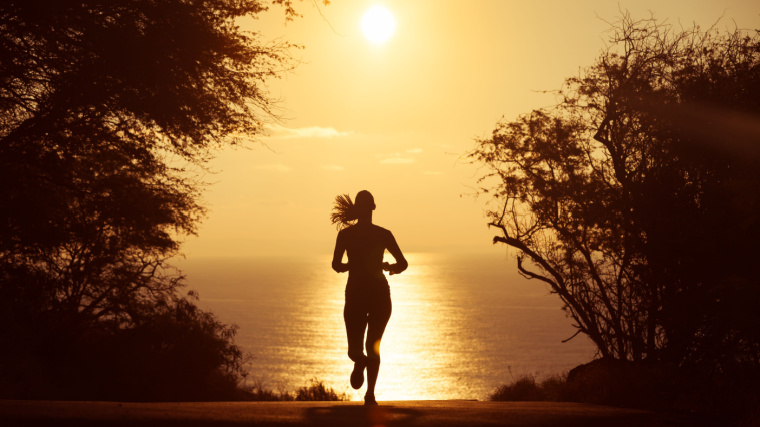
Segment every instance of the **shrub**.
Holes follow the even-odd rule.
[[[537,383],[534,375],[520,376],[508,384],[498,387],[490,397],[491,401],[568,401],[690,413],[696,413],[720,423],[742,423],[746,425],[760,425],[760,371],[742,370],[738,372],[698,370],[692,367],[680,367],[660,362],[635,362],[601,358],[574,368],[566,375],[555,375]]]
[[[488,398],[493,401],[557,401],[566,400],[566,376],[558,375],[551,376],[537,384],[535,375],[528,374],[514,379],[512,383],[503,385],[497,388],[495,392]]]
[[[193,298],[174,297],[134,315],[132,323],[126,326],[103,322],[82,325],[62,314],[52,313],[16,325],[14,336],[0,334],[0,342],[7,344],[6,351],[0,352],[0,397],[15,399],[162,401],[195,400],[234,400],[240,392],[238,382],[247,375],[243,368],[246,355],[233,343],[236,327],[221,323],[212,314],[197,307]]]
[[[296,392],[292,393],[285,390],[274,391],[266,387],[262,381],[258,379],[254,381],[254,385],[247,389],[245,400],[258,401],[345,401],[350,399],[345,393],[338,393],[333,388],[325,386],[323,382],[313,377],[305,386],[299,388]]]
[[[323,382],[314,378],[309,381],[309,385],[299,388],[296,393],[295,400],[300,401],[344,401],[349,399],[345,393],[336,393],[334,389],[326,387]]]

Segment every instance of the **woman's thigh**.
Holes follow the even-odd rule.
[[[367,337],[366,344],[368,356],[372,354],[379,355],[379,344],[384,332],[392,312],[392,304],[389,295],[376,299],[368,311],[367,322]]]
[[[361,347],[368,321],[368,313],[366,305],[361,301],[354,298],[347,298],[344,308],[344,320],[348,337],[349,345],[357,344]]]

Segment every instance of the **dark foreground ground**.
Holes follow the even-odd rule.
[[[360,402],[232,402],[164,403],[77,402],[0,400],[0,426],[25,426],[40,425],[63,426],[312,426],[432,426],[675,426],[712,425],[692,417],[574,403],[532,402],[423,401],[381,402],[380,407],[363,407]]]

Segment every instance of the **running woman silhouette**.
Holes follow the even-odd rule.
[[[365,367],[367,371],[367,389],[364,399],[366,405],[377,405],[374,392],[380,365],[380,342],[391,314],[392,308],[389,285],[383,271],[388,271],[390,275],[402,273],[409,266],[390,231],[372,223],[372,213],[375,208],[374,199],[370,192],[364,190],[357,193],[354,204],[348,195],[338,196],[331,219],[341,229],[338,234],[331,267],[338,273],[349,272],[345,293],[344,317],[348,343],[348,357],[355,363],[350,378],[351,386],[357,390],[363,385]],[[392,264],[382,262],[386,248],[397,262]],[[344,252],[348,257],[348,263],[342,263]],[[365,335],[366,329],[365,354],[362,347]]]

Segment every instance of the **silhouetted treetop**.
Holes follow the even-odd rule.
[[[593,341],[602,357],[698,364],[717,370],[745,364],[760,366],[759,311],[739,301],[756,301],[760,294],[760,276],[757,271],[760,198],[760,36],[757,32],[694,28],[678,30],[653,18],[637,21],[626,15],[611,28],[609,45],[594,64],[568,80],[558,94],[562,100],[557,106],[498,123],[490,138],[481,139],[469,156],[474,163],[485,166],[481,193],[491,195],[490,225],[501,231],[493,240],[516,249],[518,269],[524,276],[542,281],[561,298],[576,327]]]
[[[84,376],[61,379],[51,373],[49,389],[79,387],[89,396],[100,386],[90,382],[105,375],[109,361],[96,362],[95,350],[113,338],[112,346],[121,347],[130,339],[157,363],[165,355],[150,353],[158,347],[187,346],[208,356],[195,381],[209,381],[214,371],[233,384],[242,369],[242,355],[231,339],[235,331],[194,306],[193,299],[178,295],[184,277],[166,262],[178,254],[181,237],[194,233],[204,211],[199,199],[202,184],[196,173],[218,148],[257,137],[264,121],[272,118],[273,103],[264,82],[293,66],[288,42],[265,43],[259,33],[243,31],[240,23],[267,10],[263,1],[213,0],[10,0],[0,3],[0,225],[0,346],[15,351],[0,357],[0,388],[34,379],[39,366],[24,365],[15,372],[20,379],[9,382],[7,368],[20,360],[47,360],[55,371],[47,354],[64,354],[61,367]],[[153,328],[198,330],[197,335],[178,336],[147,333]],[[289,20],[297,15],[290,0],[274,0]],[[87,378],[78,358],[99,366]],[[188,388],[165,376],[165,384],[175,383],[175,391]],[[133,375],[127,373],[107,389],[120,390],[117,382]],[[175,360],[177,366],[195,365],[189,360]],[[118,357],[101,353],[115,364]],[[179,358],[185,351],[170,352]],[[181,357],[194,358],[192,351]]]
[[[196,204],[198,184],[182,167],[188,162],[202,165],[213,149],[257,135],[264,119],[271,117],[271,100],[262,83],[290,65],[287,43],[263,44],[258,34],[244,32],[238,27],[237,20],[266,10],[262,2],[250,1],[70,1],[10,0],[0,8],[0,58],[0,134],[0,175],[3,179],[4,221],[0,235],[16,251],[37,243],[55,245],[71,233],[71,215],[93,215],[115,227],[147,230],[157,248],[176,248],[168,229],[192,233],[203,210]]]
[[[205,149],[234,140],[226,138],[253,134],[260,130],[261,121],[271,113],[271,99],[261,83],[289,65],[288,43],[263,44],[258,34],[242,32],[237,23],[239,18],[258,14],[264,10],[262,2],[214,1],[82,1],[12,0],[5,3],[0,13],[3,42],[0,46],[0,57],[5,58],[0,69],[0,112],[3,118],[3,143],[10,144],[30,137],[47,135],[66,126],[68,139],[86,136],[96,127],[100,133],[92,141],[135,144],[135,158],[148,155],[139,151],[157,147],[191,158],[203,154]]]

